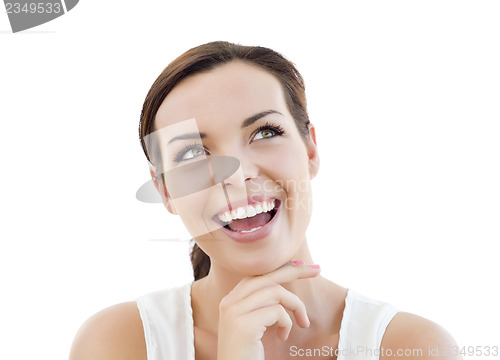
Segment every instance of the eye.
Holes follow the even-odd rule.
[[[274,131],[270,129],[265,129],[259,131],[254,138],[254,140],[258,140],[264,138],[269,138],[275,136],[276,136]]]
[[[252,140],[258,140],[267,138],[271,138],[276,136],[280,136],[284,134],[284,130],[278,125],[266,123],[264,126],[259,127],[256,131],[255,135]]]
[[[199,144],[194,143],[196,144],[190,144],[185,146],[185,148],[178,153],[173,160],[175,162],[180,162],[192,159],[199,156],[206,154],[206,151],[204,147]]]

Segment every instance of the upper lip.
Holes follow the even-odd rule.
[[[230,211],[239,207],[256,204],[257,203],[261,203],[265,201],[270,201],[274,199],[278,199],[279,200],[280,199],[274,196],[264,195],[253,195],[245,199],[243,199],[232,202],[222,207],[217,211],[213,217],[217,218],[218,215],[223,213],[227,211]]]

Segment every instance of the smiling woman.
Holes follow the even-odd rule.
[[[460,359],[452,350],[456,343],[447,332],[433,322],[412,314],[398,311],[394,306],[369,298],[340,286],[320,275],[320,267],[313,262],[305,235],[312,213],[312,180],[319,172],[319,157],[314,128],[307,115],[304,80],[292,63],[271,49],[238,45],[225,42],[213,42],[191,49],[168,65],[151,87],[143,106],[139,129],[142,147],[150,163],[151,175],[167,211],[180,217],[194,241],[191,257],[195,280],[186,285],[139,296],[136,301],[113,306],[91,317],[75,337],[71,359],[216,359],[223,360],[308,358],[359,359],[388,359],[394,356],[423,359]],[[441,350],[429,353],[430,346]]]

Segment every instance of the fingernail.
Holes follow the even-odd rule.
[[[304,262],[302,261],[293,261],[292,263],[296,265],[304,264]]]
[[[309,265],[309,267],[314,268],[316,269],[320,267],[319,265],[315,264],[311,265]]]

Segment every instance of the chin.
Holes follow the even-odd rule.
[[[273,271],[280,267],[289,261],[289,259],[281,259],[276,256],[260,256],[258,260],[254,259],[248,259],[248,261],[240,261],[237,263],[232,265],[232,268],[236,269],[237,272],[245,276],[256,276],[265,274]]]

